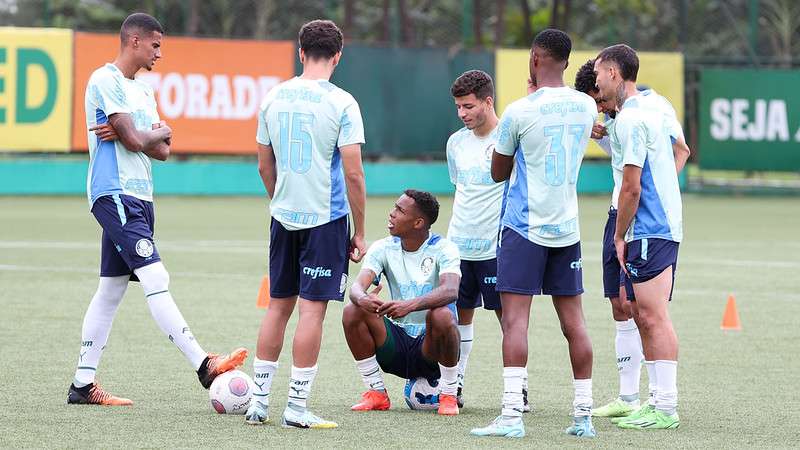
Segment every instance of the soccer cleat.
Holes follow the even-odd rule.
[[[457,399],[457,404],[459,408],[463,408],[464,406],[463,391],[463,387],[458,387],[457,390],[456,401]]]
[[[202,363],[197,372],[200,383],[206,390],[210,387],[214,379],[221,374],[232,370],[242,365],[248,354],[247,350],[243,348],[239,348],[227,355],[219,355],[210,353]]]
[[[669,415],[661,411],[655,409],[648,413],[634,420],[625,420],[618,423],[618,427],[625,429],[638,429],[642,430],[657,429],[676,429],[680,426],[680,422],[678,414]]]
[[[646,402],[633,412],[628,415],[629,416],[611,418],[611,423],[617,425],[623,421],[636,420],[644,415],[649,413],[655,410],[655,407],[648,402]]]
[[[96,382],[80,388],[78,388],[71,384],[68,393],[67,404],[87,404],[107,406],[130,406],[134,403],[129,399],[114,396],[103,389]]]
[[[523,408],[522,413],[527,413],[531,412],[532,408],[528,400],[528,393],[527,389],[523,389],[522,391],[523,395]]]
[[[619,398],[618,398],[613,401],[601,407],[597,408],[592,411],[592,415],[595,417],[625,417],[636,411],[639,407],[638,399],[632,403],[629,403]]]
[[[253,401],[248,408],[245,416],[245,420],[247,424],[256,425],[260,425],[268,422],[269,418],[268,414],[269,406],[259,401]]]
[[[287,406],[284,410],[281,420],[281,424],[284,428],[323,429],[329,429],[338,427],[338,424],[334,422],[328,421],[317,416],[307,410],[298,411],[292,408]]]
[[[384,390],[380,391],[371,389],[363,393],[361,401],[351,407],[351,411],[382,411],[390,409],[391,403],[387,391]]]
[[[500,415],[486,427],[480,428],[475,428],[471,430],[470,434],[475,436],[494,437],[498,437],[521,438],[525,436],[525,431],[524,424],[521,417],[509,418]]]
[[[568,434],[579,437],[596,437],[596,432],[592,424],[591,416],[577,416],[573,417],[574,423],[564,431]]]
[[[439,396],[439,406],[437,411],[439,415],[459,415],[459,409],[456,396],[440,393]]]

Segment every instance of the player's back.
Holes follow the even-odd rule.
[[[347,145],[364,143],[363,125],[359,108],[353,96],[325,80],[310,80],[296,77],[273,88],[262,103],[260,112],[257,141],[262,144],[272,146],[276,161],[277,181],[270,206],[272,215],[288,229],[293,230],[315,227],[337,219],[349,213],[340,152],[339,148]]]
[[[566,87],[555,88],[543,87],[532,94],[509,105],[501,121],[497,148],[508,149],[509,145],[517,146],[514,152],[515,166],[509,189],[503,223],[537,244],[554,247],[570,246],[580,240],[576,186],[580,166],[597,112],[594,100],[587,95]]]

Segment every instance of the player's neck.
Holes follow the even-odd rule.
[[[546,72],[537,74],[537,88],[541,88],[545,87],[556,88],[564,87],[565,85],[563,79],[563,74],[562,70],[557,72]]]
[[[617,95],[617,109],[621,110],[626,100],[630,98],[639,94],[639,91],[637,90],[635,82],[629,81],[625,81],[621,85]]]
[[[335,67],[331,64],[323,63],[310,62],[305,64],[300,78],[311,80],[330,80]]]
[[[426,240],[428,239],[430,231],[426,230],[422,231],[410,233],[407,236],[401,237],[401,244],[403,251],[410,252],[414,252],[418,251]]]
[[[473,133],[479,138],[483,138],[489,135],[496,127],[499,120],[495,113],[493,111],[481,126],[473,129]]]
[[[138,65],[128,58],[123,54],[120,54],[112,63],[114,65],[120,70],[124,77],[130,79],[134,79],[135,75],[140,68]]]

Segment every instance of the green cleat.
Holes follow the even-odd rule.
[[[639,401],[637,400],[632,403],[629,403],[619,398],[601,407],[597,408],[592,411],[592,416],[597,417],[624,417],[628,416],[639,408]]]
[[[617,417],[611,418],[611,423],[619,425],[623,421],[636,420],[644,415],[654,411],[655,407],[647,402],[646,402],[633,412],[627,416],[623,417]]]
[[[668,415],[659,410],[655,410],[635,420],[627,420],[621,421],[618,425],[620,428],[629,429],[650,430],[648,429],[676,429],[680,426],[680,422],[678,414]]]

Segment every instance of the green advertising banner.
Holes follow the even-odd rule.
[[[744,70],[706,69],[701,72],[699,132],[699,155],[701,168],[709,169],[761,171],[800,171],[800,94],[792,88],[800,84],[800,70]]]

